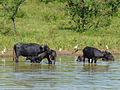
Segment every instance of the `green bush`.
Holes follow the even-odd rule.
[[[117,14],[120,3],[120,1],[118,0],[104,0],[106,1],[102,0],[103,1],[99,0],[68,0],[67,7],[68,14],[69,14],[71,18],[70,23],[72,23],[72,26],[76,28],[75,30],[81,32],[86,31],[84,30],[88,30],[92,28],[93,29],[95,29],[101,26],[109,26],[111,22],[110,23],[111,19],[111,15],[112,17],[115,13],[115,15]]]
[[[50,2],[66,2],[66,0],[38,0],[41,2],[45,2],[46,4]]]

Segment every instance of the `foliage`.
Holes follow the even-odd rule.
[[[67,7],[68,12],[71,18],[71,19],[70,23],[74,23],[73,24],[77,31],[81,31],[81,32],[85,30],[89,30],[90,28],[94,29],[99,27],[102,26],[106,26],[110,25],[111,17],[112,16],[116,13],[118,12],[119,4],[120,6],[120,1],[118,0],[113,0],[115,1],[111,0],[68,0]]]
[[[19,5],[25,1],[26,0],[1,0],[1,4],[3,7],[4,12],[7,12],[4,14],[10,18],[14,17],[16,14],[14,13],[18,11],[15,10],[18,10]],[[15,15],[14,16],[14,14],[15,14]]]
[[[20,9],[21,10],[23,11],[22,13],[24,14],[24,11],[26,16],[22,17],[22,15],[16,17],[16,24],[17,34],[13,34],[13,32],[9,32],[7,35],[6,33],[2,34],[0,32],[0,50],[2,50],[6,47],[8,52],[8,50],[12,50],[11,51],[13,50],[13,45],[16,43],[21,42],[26,43],[30,43],[47,44],[51,49],[55,49],[57,51],[60,49],[58,48],[62,48],[62,52],[64,50],[71,50],[71,52],[78,43],[78,48],[82,49],[86,46],[92,46],[98,48],[102,50],[105,50],[105,45],[107,45],[109,46],[109,50],[118,51],[120,50],[119,48],[120,46],[120,18],[113,15],[112,19],[111,20],[112,22],[110,26],[108,27],[100,27],[99,30],[89,30],[85,32],[81,33],[75,32],[71,30],[67,27],[71,26],[68,24],[69,18],[69,16],[64,16],[66,11],[65,10],[66,3],[53,3],[47,4],[39,2],[41,3],[39,3],[34,0],[26,0],[25,4],[22,4],[19,9],[17,14],[21,13]],[[2,17],[2,14],[4,17],[1,10],[0,15],[0,20],[4,21],[4,27],[5,25],[7,29],[5,29],[7,33],[7,30],[12,31],[11,29],[13,25],[12,26],[11,21],[10,19],[6,20],[7,16],[4,20]],[[4,28],[3,25],[3,23],[1,23],[0,26]],[[64,28],[59,28],[61,27],[66,27]],[[1,5],[0,8],[2,7]]]
[[[2,7],[2,9],[1,10],[3,15],[2,16],[3,18],[7,18],[12,20],[14,25],[14,32],[16,32],[15,19],[19,6],[26,0],[1,0],[0,3]],[[7,20],[6,19],[6,21],[7,21]]]
[[[65,2],[67,0],[38,0],[41,2],[45,2],[47,4],[50,2]]]

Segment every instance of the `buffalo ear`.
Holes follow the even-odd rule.
[[[40,45],[40,49],[43,49],[42,45],[41,47]]]
[[[40,50],[44,51],[44,46],[40,46]]]
[[[106,50],[103,52],[108,53]]]
[[[43,48],[44,48],[44,45],[42,43],[40,47]]]
[[[102,53],[104,53],[104,55],[108,54],[108,52],[106,50]]]

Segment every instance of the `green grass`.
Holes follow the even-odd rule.
[[[105,50],[105,45],[108,45],[110,49],[110,50],[117,51],[117,53],[120,47],[120,18],[118,17],[113,17],[112,20],[112,24],[108,27],[104,28],[102,27],[97,30],[89,30],[82,33],[76,32],[73,30],[71,30],[69,29],[70,25],[68,24],[69,18],[69,17],[65,15],[65,3],[51,3],[47,4],[35,2],[36,1],[30,2],[30,0],[27,0],[22,6],[21,4],[20,10],[18,13],[20,16],[20,13],[24,13],[24,16],[21,18],[16,17],[16,24],[17,34],[14,34],[13,30],[13,26],[12,22],[8,25],[11,29],[11,31],[8,35],[0,34],[0,49],[3,49],[5,46],[8,50],[12,50],[14,44],[19,42],[28,43],[49,44],[50,48],[58,50],[60,48],[64,49],[65,50],[73,50],[74,46],[78,44],[80,49],[82,49],[86,46],[92,46],[103,50],[104,48]]]

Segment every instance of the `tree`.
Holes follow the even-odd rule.
[[[16,26],[15,21],[15,17],[17,13],[18,9],[20,6],[25,0],[1,0],[0,3],[5,11],[6,11],[6,16],[10,18],[8,19],[11,19],[13,23],[14,27],[14,32],[16,32]]]
[[[95,29],[101,26],[104,27],[102,26],[106,26],[110,25],[111,17],[112,16],[116,13],[117,13],[119,9],[118,10],[120,3],[120,1],[118,0],[68,0],[67,5],[68,16],[69,14],[71,18],[70,23],[72,23],[76,29],[73,29],[79,32],[86,31],[84,30],[89,30],[90,28]]]

